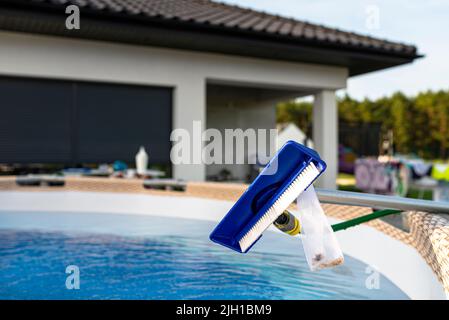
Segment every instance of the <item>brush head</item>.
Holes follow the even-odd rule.
[[[277,199],[265,212],[245,234],[237,236],[239,243],[242,252],[246,252],[248,249],[276,219],[280,216],[295,199],[317,178],[320,173],[314,164],[310,163],[304,170],[300,172],[290,185],[281,193]]]
[[[210,240],[242,253],[247,252],[261,236],[262,234],[293,201],[325,170],[326,165],[315,151],[290,140],[284,145],[231,209],[210,235]]]

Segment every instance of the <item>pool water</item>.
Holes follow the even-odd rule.
[[[124,215],[113,214],[0,212],[0,299],[407,299],[408,297],[390,281],[380,274],[379,289],[368,289],[365,283],[370,275],[367,265],[346,255],[344,265],[332,269],[315,272],[309,271],[303,254],[300,240],[277,233],[267,231],[250,253],[244,255],[230,251],[209,241],[208,236],[215,225],[213,222],[152,216]],[[66,289],[66,268],[70,265],[76,265],[80,272],[80,289]]]

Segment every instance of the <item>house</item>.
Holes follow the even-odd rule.
[[[357,34],[206,0],[133,0],[125,1],[99,0],[70,1],[66,0],[5,0],[0,2],[0,101],[0,163],[87,163],[110,162],[117,159],[131,161],[141,144],[149,151],[150,163],[170,163],[170,134],[173,128],[192,130],[192,121],[200,121],[201,128],[275,128],[275,106],[277,102],[314,94],[313,132],[315,147],[328,164],[327,173],[321,179],[322,186],[334,189],[337,171],[337,114],[335,91],[345,87],[349,77],[409,63],[419,57],[416,47]],[[202,180],[220,170],[220,165],[193,164],[177,164],[172,167],[173,177],[191,180]],[[80,11],[80,29],[68,29],[66,7],[75,3]],[[238,167],[232,167],[235,176],[243,174]]]

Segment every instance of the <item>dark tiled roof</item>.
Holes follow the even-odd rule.
[[[416,47],[395,42],[388,41],[318,25],[244,8],[206,0],[29,0],[25,2],[50,6],[65,6],[69,4],[77,4],[80,8],[96,14],[113,14],[130,18],[135,17],[172,22],[197,25],[231,31],[244,32],[249,35],[262,36],[274,36],[286,38],[303,43],[316,43],[353,49],[364,50],[409,56],[416,56]]]

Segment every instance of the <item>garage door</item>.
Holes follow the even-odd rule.
[[[67,164],[109,162],[116,160],[132,162],[140,145],[145,146],[149,154],[150,163],[164,164],[169,163],[172,110],[171,89],[167,88],[64,81],[54,81],[38,79],[4,78],[0,79],[0,163],[62,163]]]

